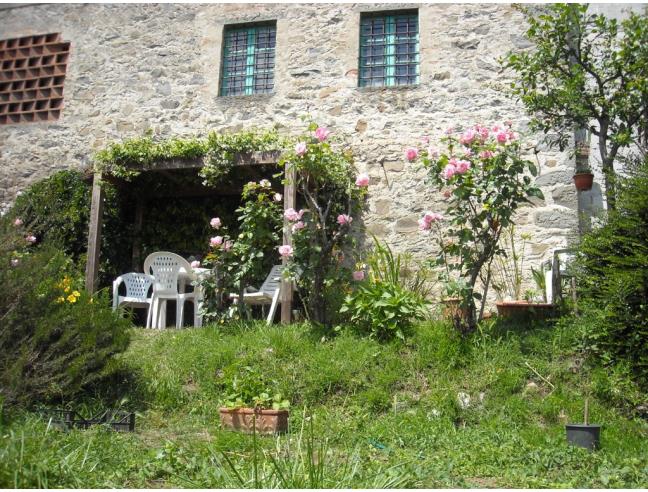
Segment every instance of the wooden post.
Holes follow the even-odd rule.
[[[281,305],[281,324],[287,324],[291,323],[293,293],[292,280],[282,280],[280,297]],[[293,166],[287,166],[285,169],[285,179],[283,201],[284,199],[284,211],[290,208],[295,208],[296,204],[296,172]],[[284,217],[283,238],[283,245],[292,245],[292,235],[290,222]],[[285,257],[281,263],[286,266],[288,261]]]
[[[101,173],[95,173],[93,179],[92,196],[88,237],[88,241],[87,260],[85,276],[86,288],[90,293],[94,293],[97,289],[97,285],[101,244],[101,235],[103,218],[104,196],[104,191],[101,185]]]
[[[143,225],[144,201],[142,198],[137,198],[135,212],[132,253],[132,271],[140,271],[141,265],[141,252],[142,240],[141,233]]]

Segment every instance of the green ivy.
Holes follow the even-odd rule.
[[[212,131],[205,137],[174,138],[163,140],[156,140],[150,131],[142,137],[129,139],[119,143],[112,143],[106,148],[96,153],[93,158],[95,171],[101,171],[130,181],[142,172],[136,168],[144,166],[151,166],[160,161],[178,159],[204,159],[200,173],[205,185],[213,185],[225,177],[234,165],[234,159],[237,154],[261,151],[280,151],[286,146],[285,140],[279,136],[275,129],[269,130],[252,130],[235,133],[219,133]]]

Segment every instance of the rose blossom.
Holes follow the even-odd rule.
[[[294,224],[293,225],[291,229],[293,233],[305,228],[305,224],[304,222],[300,220]]]
[[[419,152],[417,148],[410,147],[412,148],[407,148],[405,152],[406,159],[409,161],[413,161],[414,160],[418,157]]]
[[[220,246],[223,242],[223,237],[221,236],[216,236],[211,238],[210,239],[210,245],[216,247],[216,246]]]
[[[442,172],[442,176],[447,180],[449,180],[456,174],[457,170],[455,166],[449,163],[450,164],[446,165]]]
[[[355,183],[357,187],[366,187],[369,185],[370,179],[367,173],[362,173],[358,175],[358,176]]]
[[[475,131],[472,129],[468,129],[460,136],[459,140],[461,144],[466,145],[470,145],[474,140],[477,135]]]
[[[421,230],[429,230],[432,224],[439,221],[443,220],[443,215],[438,213],[432,212],[425,212],[424,216],[419,220],[419,226]]]
[[[293,250],[292,246],[288,245],[283,245],[278,247],[278,249],[279,253],[282,257],[287,258],[291,257],[293,254]]]
[[[276,202],[281,202],[283,197],[282,198],[282,194],[278,193],[275,193],[273,197],[273,200]]]
[[[315,136],[320,142],[324,142],[327,139],[331,132],[326,128],[324,127],[318,127],[315,131]]]
[[[496,138],[497,142],[501,144],[505,144],[507,142],[508,138],[508,133],[505,131],[501,130],[496,133]]]
[[[223,246],[223,250],[226,252],[230,250],[233,246],[233,241],[231,240],[229,240],[225,242]]]
[[[219,229],[221,225],[221,221],[220,218],[216,217],[210,220],[210,224],[212,228],[217,229]]]
[[[18,218],[16,218],[14,222],[14,225],[18,227],[19,226],[23,225],[23,223],[22,219]]]
[[[471,167],[471,163],[469,161],[465,160],[458,160],[456,166],[456,171],[458,174],[462,174],[466,172]]]
[[[365,276],[365,272],[361,270],[360,270],[352,272],[352,276],[353,280],[357,281],[361,281],[364,280]]]
[[[337,222],[339,225],[343,225],[348,224],[349,226],[353,219],[352,217],[346,214],[340,214],[337,218]]]
[[[287,219],[291,222],[295,222],[301,220],[302,217],[304,213],[303,209],[298,212],[294,210],[295,209],[291,207],[284,212],[284,217]]]
[[[192,261],[191,264],[190,264],[192,268],[199,268],[201,264],[200,261],[196,260]]]
[[[488,150],[483,150],[485,151],[480,152],[479,157],[482,159],[489,159],[493,157],[494,157],[494,153],[492,151]]]
[[[25,239],[26,239],[26,241],[32,244],[36,243],[37,242],[37,238],[36,237],[32,235],[28,235]]]
[[[259,183],[259,185],[265,188],[267,188],[271,187],[271,185],[270,181],[266,179],[262,179]]]
[[[489,134],[489,129],[486,127],[481,125],[477,125],[476,124],[475,129],[479,135],[481,140],[484,141],[488,138]]]
[[[295,153],[299,156],[303,156],[307,151],[307,147],[305,142],[300,142],[295,145]]]

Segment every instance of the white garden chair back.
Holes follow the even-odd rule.
[[[166,305],[166,300],[176,300],[176,328],[182,328],[185,301],[189,300],[194,302],[194,326],[200,326],[200,318],[198,314],[198,295],[196,291],[189,293],[180,292],[178,288],[178,282],[181,274],[189,275],[193,272],[189,262],[177,254],[170,252],[161,251],[150,254],[144,261],[144,272],[152,275],[154,279],[153,284],[152,307],[149,311],[149,316],[147,322],[147,327],[163,328],[161,321],[165,319]]]
[[[147,319],[152,297],[147,296],[153,283],[153,276],[142,273],[130,272],[117,277],[113,282],[113,310],[115,310],[120,306],[138,307],[147,309]],[[124,283],[126,292],[124,296],[119,295],[119,287]]]
[[[270,305],[270,307],[267,319],[267,324],[271,324],[274,319],[279,299],[283,269],[283,265],[274,265],[269,274],[264,281],[261,287],[258,291],[253,288],[246,288],[246,292],[244,293],[242,302],[251,305]],[[230,299],[232,299],[236,305],[239,301],[238,294],[230,294]]]

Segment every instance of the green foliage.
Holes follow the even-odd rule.
[[[509,299],[516,300],[522,300],[522,288],[526,243],[530,239],[530,235],[526,234],[520,234],[521,244],[518,242],[515,233],[515,227],[512,225],[504,229],[501,238],[502,250],[494,258],[494,264],[492,268],[492,282],[493,288],[496,292],[499,300]]]
[[[84,262],[87,249],[87,234],[90,211],[91,190],[89,185],[83,181],[83,174],[77,171],[67,170],[58,172],[29,186],[16,200],[9,214],[10,218],[21,218],[30,232],[41,241],[60,249],[76,262]],[[124,249],[130,245],[130,230],[124,223],[124,213],[118,192],[106,182],[105,187],[106,194],[100,275],[103,282],[113,278],[123,272],[128,263],[124,263]]]
[[[226,177],[233,165],[236,154],[258,151],[279,151],[283,145],[282,140],[274,130],[264,131],[252,130],[238,133],[224,133],[210,132],[206,138],[193,137],[156,140],[150,131],[145,136],[111,144],[106,148],[96,153],[94,157],[95,169],[132,181],[141,172],[133,167],[149,167],[160,161],[175,159],[203,159],[203,166],[200,171],[206,185],[213,185]]]
[[[411,259],[406,255],[394,254],[386,243],[382,244],[374,238],[374,247],[367,259],[369,270],[368,279],[358,285],[354,292],[346,296],[344,304],[340,310],[341,313],[348,313],[350,324],[361,333],[382,341],[398,338],[402,340],[409,335],[414,322],[425,318],[427,314],[425,295],[429,292],[425,282],[428,270],[410,266]]]
[[[23,237],[17,236],[10,222],[4,219],[0,225],[4,229],[0,235],[0,280],[5,290],[0,299],[0,318],[2,325],[0,332],[0,393],[6,406],[28,406],[38,402],[66,401],[99,382],[114,371],[113,357],[127,349],[129,338],[126,330],[130,323],[112,312],[107,295],[91,296],[79,287],[80,282],[70,260],[49,246],[22,248]]]
[[[516,73],[516,81],[512,83],[512,94],[518,97],[533,116],[532,128],[551,135],[551,141],[563,148],[567,146],[575,128],[587,128],[603,142],[599,147],[600,156],[607,179],[608,203],[614,204],[614,192],[612,187],[613,163],[619,150],[637,142],[640,134],[646,131],[646,115],[648,96],[648,82],[645,75],[648,71],[648,18],[633,12],[619,24],[616,19],[609,19],[602,15],[588,13],[588,4],[551,4],[546,14],[535,16],[527,12],[526,19],[529,24],[526,36],[535,46],[530,50],[509,53],[504,63]]]
[[[452,285],[461,287],[462,308],[467,312],[467,320],[456,316],[456,327],[463,333],[472,332],[476,327],[478,320],[475,310],[475,299],[484,301],[484,296],[475,291],[476,282],[490,266],[494,257],[503,252],[500,242],[501,233],[515,222],[515,214],[519,206],[529,202],[532,197],[543,197],[542,192],[533,182],[533,177],[537,175],[536,165],[522,157],[522,145],[509,123],[504,127],[497,125],[490,129],[480,125],[467,129],[461,134],[449,130],[441,140],[447,147],[447,151],[440,152],[431,147],[417,155],[428,169],[430,182],[440,189],[444,189],[447,197],[446,217],[428,212],[421,220],[422,229],[434,230],[439,248],[436,264],[444,268],[443,277]],[[488,275],[484,283],[488,287]]]
[[[216,383],[221,386],[226,393],[223,403],[227,408],[257,408],[266,409],[271,408],[276,410],[289,408],[290,402],[282,398],[281,394],[272,389],[278,385],[273,381],[259,368],[246,365],[239,360],[235,363],[224,369],[222,378]]]
[[[648,387],[648,163],[644,162],[636,175],[621,182],[617,211],[609,213],[607,224],[584,237],[580,246],[578,279],[582,300],[579,305],[586,319],[585,343],[587,350],[606,365],[627,364],[643,387]]]

